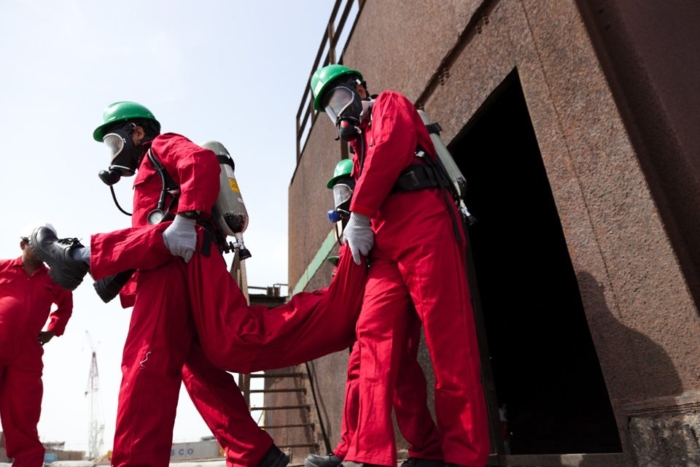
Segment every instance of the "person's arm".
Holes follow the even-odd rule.
[[[173,161],[180,183],[180,196],[178,204],[178,213],[199,212],[203,217],[207,217],[211,214],[211,210],[216,202],[219,192],[220,166],[213,151],[199,146],[183,137],[178,147],[176,156]]]
[[[351,211],[371,218],[375,216],[381,205],[392,189],[400,174],[409,165],[414,163],[417,140],[412,114],[413,104],[401,94],[389,91],[380,94],[374,105],[372,113],[372,123],[373,127],[370,140],[366,141],[367,146],[364,164],[353,194],[353,199],[350,207]]]
[[[164,164],[168,173],[176,173],[180,191],[176,217],[163,233],[163,240],[167,249],[174,255],[182,257],[188,263],[195,251],[197,241],[196,223],[199,218],[208,218],[219,194],[220,186],[219,178],[220,174],[220,168],[214,152],[196,145],[184,137],[174,134],[168,142],[169,150],[163,151]]]
[[[54,302],[57,306],[57,309],[50,314],[47,331],[52,333],[56,336],[60,336],[64,333],[66,325],[72,314],[73,302],[72,292],[63,288],[58,286],[54,286],[53,294],[54,296]]]

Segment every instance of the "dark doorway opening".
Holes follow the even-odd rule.
[[[491,404],[506,409],[507,429],[504,437],[510,454],[611,453],[621,451],[619,434],[585,316],[576,278],[567,249],[561,225],[517,73],[513,72],[451,147],[451,152],[468,181],[467,206],[480,221],[469,230],[474,270],[483,318],[494,384],[496,394],[488,394]]]

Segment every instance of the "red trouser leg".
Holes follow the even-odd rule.
[[[136,298],[123,354],[122,367],[123,377],[119,395],[112,462],[113,467],[140,466],[164,467],[169,464],[173,430],[182,375],[183,364],[189,354],[194,332],[187,303],[188,299],[184,278],[182,261],[172,260],[160,268],[139,272]]]
[[[328,288],[318,292],[297,294],[287,303],[269,311],[263,306],[251,307],[230,275],[220,254],[212,246],[208,256],[200,252],[204,238],[200,229],[199,250],[186,265],[188,291],[197,330],[205,355],[218,367],[241,373],[287,367],[305,362],[346,348],[354,341],[354,325],[360,310],[366,267],[354,265],[349,254],[342,254],[337,274]],[[95,280],[130,269],[150,270],[172,259],[162,240],[162,232],[169,223],[126,229],[106,234],[96,234],[91,237],[91,274]]]
[[[421,326],[417,316],[413,316],[409,337],[400,365],[393,402],[397,423],[403,436],[409,443],[409,456],[413,458],[442,460],[441,438],[427,406],[427,383],[422,369],[417,361],[417,355],[420,342],[420,332]],[[349,358],[343,416],[341,427],[341,439],[334,450],[334,454],[342,459],[346,456],[349,446],[357,429],[359,406],[359,388],[360,358],[359,345],[354,344]]]
[[[256,467],[266,452],[273,444],[272,438],[253,420],[240,390],[230,374],[214,366],[205,356],[198,342],[194,342],[183,369],[183,382],[196,408],[226,453],[227,466],[244,467]]]
[[[2,374],[0,378],[0,416],[5,437],[7,456],[14,459],[13,466],[18,467],[43,467],[45,449],[39,440],[37,428],[40,417],[43,392],[42,375],[43,365],[42,361],[43,349],[37,341],[35,336],[26,337],[20,341],[21,347],[14,360],[2,368]]]
[[[171,222],[165,222],[158,225],[123,229],[107,233],[92,235],[90,241],[91,252],[90,263],[90,274],[96,280],[128,270],[136,269],[145,270],[153,269],[163,265],[173,259],[172,254],[166,248],[162,238],[162,233]]]
[[[414,313],[410,305],[409,296],[396,264],[382,259],[373,259],[367,278],[363,305],[357,324],[357,343],[360,348],[359,408],[357,430],[346,456],[346,460],[388,466],[393,466],[397,464],[395,441],[392,418],[393,396],[402,356],[405,350],[411,318]]]
[[[417,360],[420,338],[421,323],[414,311],[409,326],[409,338],[403,354],[397,378],[393,402],[397,424],[403,436],[409,444],[409,456],[413,458],[437,460],[443,460],[442,445],[442,440],[431,414],[427,406],[427,382],[422,368]]]
[[[423,237],[421,242],[404,249],[399,262],[399,267],[416,306],[416,310],[422,322],[427,345],[435,373],[435,400],[437,424],[443,436],[444,462],[476,467],[484,466],[489,456],[489,443],[485,401],[480,376],[480,364],[477,340],[464,263],[464,252],[452,235],[450,242],[450,225],[445,221],[441,231],[438,224],[433,225],[434,237]]]
[[[350,254],[341,254],[338,272],[327,289],[311,293],[297,293],[288,303],[269,310],[263,306],[249,306],[218,252],[212,249],[209,256],[200,253],[195,254],[187,266],[189,294],[198,335],[205,354],[216,366],[231,371],[243,373],[293,366],[347,348],[354,341],[354,326],[360,309],[367,267],[355,265]]]
[[[356,430],[357,424],[357,418],[359,410],[359,382],[360,360],[359,346],[356,342],[352,348],[348,359],[344,406],[341,424],[341,439],[332,452],[339,458],[344,459],[346,455]]]

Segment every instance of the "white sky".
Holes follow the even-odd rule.
[[[19,232],[27,223],[53,222],[60,236],[77,236],[87,242],[91,233],[109,231],[128,226],[131,220],[119,212],[97,174],[109,164],[105,148],[92,140],[91,133],[100,122],[103,109],[111,102],[130,99],[146,105],[161,122],[163,130],[181,133],[198,143],[216,138],[228,148],[236,162],[236,175],[252,220],[244,238],[254,257],[247,261],[249,284],[264,286],[287,281],[287,191],[295,163],[295,115],[334,1],[330,0],[233,0],[177,1],[1,0],[0,5],[0,169],[0,258],[19,257]],[[90,349],[85,336],[87,329],[97,345],[101,399],[106,422],[105,449],[111,449],[119,383],[121,352],[131,312],[114,303],[105,306],[94,293],[90,278],[74,293],[75,309],[65,335],[46,345],[43,410],[39,430],[42,440],[65,440],[67,449],[87,448],[87,402],[85,395],[90,363]],[[183,389],[173,439],[194,440],[210,434]],[[131,208],[131,179],[124,179],[116,186],[121,205]]]

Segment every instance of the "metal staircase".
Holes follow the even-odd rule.
[[[318,453],[319,445],[316,431],[317,423],[314,418],[318,412],[314,412],[309,402],[308,391],[313,389],[309,383],[308,373],[299,370],[300,366],[272,371],[238,375],[238,385],[251,412],[261,425],[275,440],[276,445],[290,457],[289,467],[303,467],[303,459],[310,453]],[[280,288],[287,284],[276,284],[271,287],[256,287],[248,285],[245,265],[236,254],[230,268],[230,273],[234,278],[250,304],[266,306],[272,308],[286,302],[286,297],[280,295]],[[263,403],[251,405],[251,397],[258,399],[257,395],[262,395]],[[251,389],[251,381],[261,380],[263,383],[261,389],[257,383]],[[264,294],[248,294],[250,290],[265,290]],[[318,424],[323,429],[322,424]]]
[[[310,402],[314,400],[309,397],[309,380],[307,372],[300,372],[297,366],[268,372],[260,372],[247,375],[239,375],[239,385],[254,417],[259,423],[275,440],[276,445],[290,457],[289,467],[299,467],[303,465],[303,459],[310,453],[315,453],[319,452],[318,434],[316,433],[317,421],[315,408]],[[254,395],[263,395],[263,405],[258,405],[250,399],[258,399]],[[260,379],[263,387],[259,389],[251,389],[251,385],[258,388]]]

